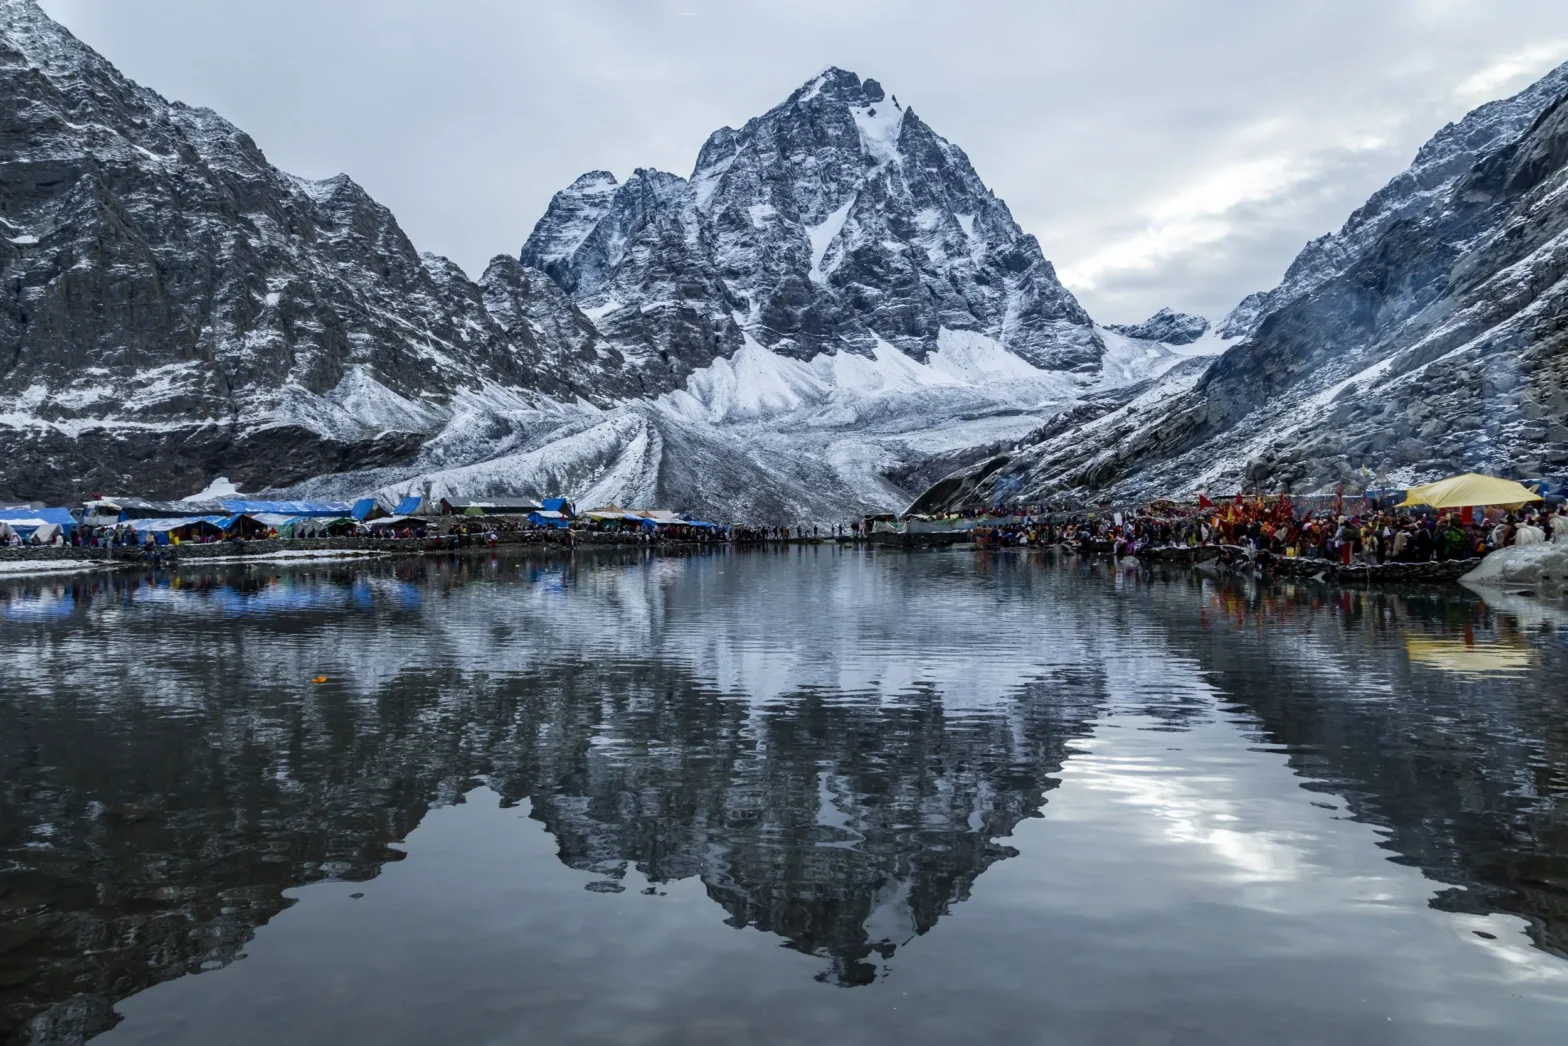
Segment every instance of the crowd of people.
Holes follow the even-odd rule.
[[[1211,503],[1190,508],[1160,501],[1127,512],[1034,514],[1022,509],[1009,512],[998,525],[975,528],[975,542],[984,546],[1100,545],[1119,555],[1136,555],[1149,548],[1217,545],[1238,547],[1288,558],[1298,557],[1336,561],[1343,565],[1476,559],[1501,548],[1553,541],[1568,545],[1568,504],[1545,508],[1444,510],[1385,508],[1355,512],[1338,505],[1315,511],[1294,505],[1288,498],[1257,499],[1218,505]]]

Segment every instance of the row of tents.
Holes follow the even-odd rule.
[[[0,506],[0,544],[20,543],[42,545],[70,539],[79,527],[116,531],[143,544],[150,536],[156,544],[234,537],[255,538],[276,534],[282,537],[319,537],[346,533],[387,512],[371,498],[353,502],[263,500],[234,498],[204,502],[155,500],[135,498],[100,498],[87,502],[76,512],[64,507]]]
[[[534,526],[564,528],[580,522],[653,528],[675,526],[721,530],[720,525],[688,518],[669,510],[629,510],[613,504],[579,513],[569,499],[558,497],[535,500],[515,498],[433,499],[413,494],[391,503],[368,497],[355,501],[275,500],[234,497],[202,501],[168,501],[125,497],[92,499],[75,511],[64,507],[0,506],[0,545],[13,543],[50,544],[57,539],[69,540],[78,526],[132,534],[138,544],[151,539],[157,544],[239,537],[249,539],[274,535],[285,539],[342,536],[362,527],[374,530],[426,524],[441,516],[487,517],[492,516],[525,517]]]

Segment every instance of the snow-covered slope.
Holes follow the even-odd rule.
[[[1036,368],[974,332],[943,331],[936,350],[920,362],[879,340],[868,357],[844,349],[802,360],[771,351],[747,337],[739,351],[691,374],[683,387],[651,399],[641,397],[608,410],[556,405],[553,413],[522,406],[503,425],[519,433],[540,425],[544,435],[497,443],[482,435],[482,461],[463,440],[453,453],[444,433],[415,465],[325,478],[294,489],[301,493],[338,495],[367,488],[391,495],[417,491],[433,495],[515,492],[540,496],[570,490],[579,502],[677,506],[721,518],[755,521],[834,521],[859,512],[901,509],[923,485],[923,463],[986,454],[1015,442],[1087,396],[1123,389],[1163,372],[1186,357],[1168,347],[1101,332],[1107,345],[1101,373],[1093,378]],[[484,411],[463,420],[462,428],[488,428]]]

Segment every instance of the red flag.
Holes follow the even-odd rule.
[[[1205,495],[1200,493],[1198,500],[1198,504],[1200,508],[1208,508],[1213,506],[1214,502]]]

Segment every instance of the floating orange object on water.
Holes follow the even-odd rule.
[[[312,682],[317,684],[325,683],[329,677],[322,675],[313,678]]]

